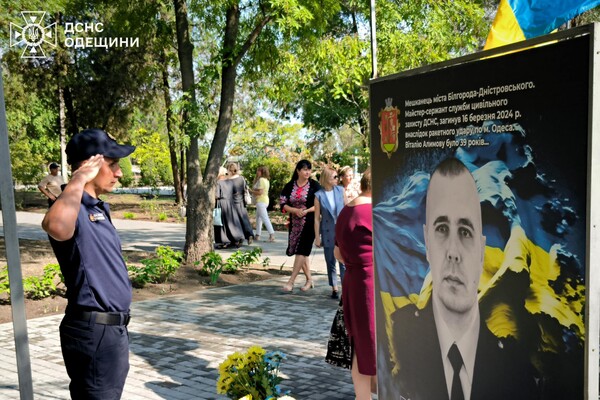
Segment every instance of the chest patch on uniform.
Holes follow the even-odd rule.
[[[100,221],[104,221],[105,219],[105,217],[103,213],[91,213],[89,216],[90,221],[95,222]]]

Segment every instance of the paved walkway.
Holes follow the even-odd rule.
[[[281,365],[281,372],[286,379],[282,384],[297,399],[354,399],[350,371],[330,366],[324,362],[328,334],[337,303],[328,297],[330,291],[324,272],[321,252],[313,257],[316,288],[306,293],[297,290],[292,294],[283,294],[279,290],[286,277],[250,284],[202,290],[191,294],[168,296],[159,299],[137,302],[132,305],[132,321],[130,325],[131,347],[131,367],[123,396],[123,400],[160,399],[174,400],[193,399],[226,399],[215,394],[219,363],[234,351],[242,351],[251,345],[260,345],[269,350],[280,350],[288,355]],[[57,315],[28,320],[28,330],[35,399],[68,399],[68,379],[63,365],[59,342],[58,326],[62,316]],[[173,224],[114,221],[120,231],[125,246],[142,247],[158,244],[171,244],[183,239],[183,227]],[[0,399],[19,399],[18,384],[12,324],[0,324]],[[19,237],[26,238],[45,238],[43,232],[38,236],[40,216],[17,214]],[[256,243],[264,249],[263,257],[292,262],[279,254],[285,247],[286,233],[278,233],[276,243]]]

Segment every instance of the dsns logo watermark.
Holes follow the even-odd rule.
[[[44,26],[44,17],[46,12],[40,11],[23,11],[21,14],[25,22],[23,27],[10,22],[10,46],[25,46],[21,58],[45,58],[44,48],[45,44],[56,48],[57,34],[57,28],[56,23]]]

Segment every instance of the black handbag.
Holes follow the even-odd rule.
[[[341,298],[331,327],[329,339],[327,345],[327,351],[325,361],[331,365],[347,369],[351,369],[352,363],[352,351],[349,337],[345,327],[342,300]]]

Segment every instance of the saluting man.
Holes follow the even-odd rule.
[[[67,159],[72,168],[72,177],[60,196],[46,214],[41,226],[48,234],[66,283],[68,304],[60,328],[61,347],[66,368],[71,381],[69,387],[72,399],[101,400],[120,399],[129,368],[129,341],[127,328],[132,291],[125,263],[122,256],[120,239],[111,221],[108,204],[99,199],[99,195],[111,192],[122,175],[118,160],[132,153],[136,147],[119,144],[101,129],[86,129],[73,136],[66,147]]]

